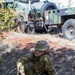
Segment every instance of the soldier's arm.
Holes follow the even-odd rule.
[[[48,73],[48,75],[55,75],[55,70],[51,61],[49,56],[46,56],[44,59],[45,65],[45,69]]]

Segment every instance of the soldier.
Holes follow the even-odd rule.
[[[50,47],[46,41],[42,40],[40,41],[38,41],[35,47],[34,46],[35,50],[34,52],[31,52],[20,58],[17,62],[17,75],[55,75],[55,71],[51,61],[51,58],[49,53]]]

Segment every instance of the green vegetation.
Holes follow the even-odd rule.
[[[12,30],[10,29],[14,26],[14,22],[13,17],[15,16],[15,12],[10,8],[6,8],[8,9],[1,9],[0,12],[0,33],[5,30]]]
[[[15,14],[15,10],[14,12],[12,8],[6,8],[4,9],[0,8],[0,36],[3,40],[2,33],[2,31],[8,31],[12,30],[12,29],[14,26],[15,25],[14,18],[16,15]]]

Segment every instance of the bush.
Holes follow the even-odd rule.
[[[13,25],[14,27],[14,22],[13,18],[15,17],[15,11],[14,13],[13,9],[9,8],[5,8],[7,9],[1,9],[0,12],[0,33],[3,31],[7,30],[7,31],[12,29]]]

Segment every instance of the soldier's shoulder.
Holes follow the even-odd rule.
[[[33,58],[34,56],[34,52],[28,52],[28,53],[19,58],[18,61],[22,61],[30,59],[28,58]]]
[[[29,52],[24,56],[34,56],[34,52]]]
[[[30,52],[26,53],[26,55],[30,54],[34,54],[34,52]]]

